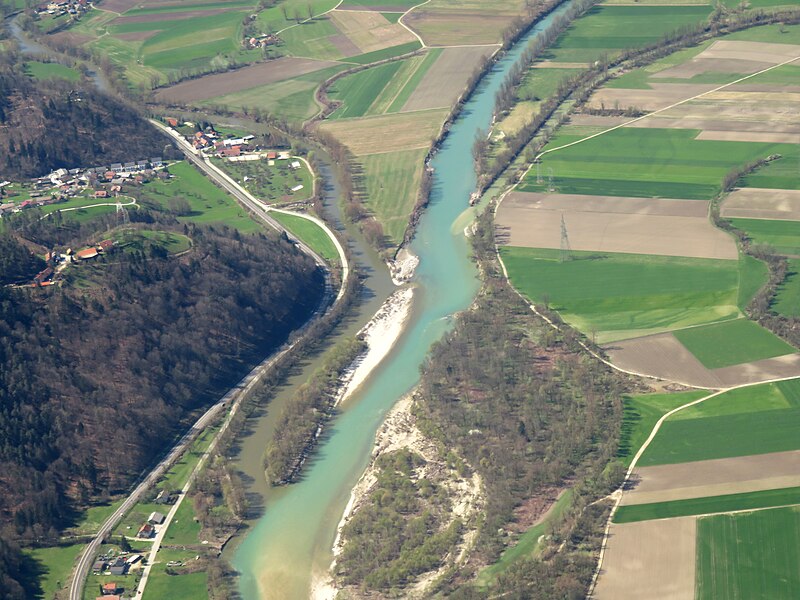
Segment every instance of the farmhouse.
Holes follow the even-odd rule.
[[[149,523],[144,523],[140,528],[137,533],[137,538],[148,539],[154,537],[156,532],[154,527]]]
[[[101,585],[101,592],[104,596],[115,595],[119,593],[122,589],[117,583],[113,582],[109,582]]]
[[[92,248],[87,248],[83,250],[78,251],[75,255],[76,258],[80,260],[87,260],[95,258],[99,255],[97,248],[91,247]]]
[[[159,512],[152,512],[148,518],[148,522],[153,525],[162,524],[165,520],[165,516]]]

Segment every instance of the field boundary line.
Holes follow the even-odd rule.
[[[427,0],[417,5],[413,6],[403,13],[399,18],[397,22],[404,28],[417,38],[422,45],[422,48],[427,48],[428,46],[420,35],[404,23],[403,19],[412,11],[417,8],[424,5],[429,3],[432,0]]]
[[[411,72],[397,92],[389,101],[386,110],[379,114],[392,114],[388,112],[393,104],[400,95],[411,80],[414,76],[419,70],[422,66],[428,56],[427,52],[422,55],[422,59],[416,67]],[[379,100],[377,96],[374,102],[373,100],[373,104]],[[372,105],[369,107],[372,108]]]
[[[642,116],[637,117],[608,129],[564,145],[544,151],[538,154],[532,163],[534,163],[540,158],[546,154],[570,147],[630,125],[630,124],[641,121],[652,116],[671,109],[691,101],[716,92],[749,79],[799,60],[800,60],[800,55],[783,62],[771,66],[755,73],[750,74],[729,83],[724,84],[715,88],[685,99]]]
[[[755,383],[742,384],[722,389],[708,395],[675,408],[666,413],[657,421],[648,437],[634,456],[626,472],[625,478],[619,488],[612,493],[615,498],[615,502],[608,517],[604,533],[597,565],[586,597],[592,598],[600,574],[609,536],[609,532],[613,518],[621,502],[625,488],[639,460],[656,436],[662,425],[669,417],[685,409],[699,404],[728,392],[749,387],[799,379],[800,375],[776,378]],[[735,511],[727,511],[728,513],[741,512],[749,512],[755,510],[765,510],[769,508],[780,508],[778,507],[767,507],[760,509],[754,509]],[[707,515],[690,515],[695,518]],[[727,513],[706,513],[710,515]]]

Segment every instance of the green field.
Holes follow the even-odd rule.
[[[62,65],[58,63],[45,63],[32,61],[25,63],[25,72],[30,76],[39,80],[60,78],[70,81],[78,81],[81,77],[80,72],[73,68]]]
[[[136,190],[136,195],[145,207],[169,211],[172,199],[183,199],[188,202],[190,213],[177,216],[180,221],[201,224],[224,224],[246,234],[260,230],[260,225],[248,217],[247,213],[229,196],[217,187],[191,165],[185,162],[179,162],[169,166],[169,172],[176,177],[166,181],[153,181]]]
[[[698,520],[697,539],[696,599],[702,600],[737,599],[792,600],[800,597],[800,511],[796,508],[779,508],[735,515],[718,515]]]
[[[698,24],[704,21],[711,11],[711,7],[707,5],[691,6],[622,6],[607,5],[593,7],[586,15],[574,21],[567,31],[554,44],[544,58],[561,62],[588,62],[596,60],[604,55],[612,55],[624,49],[640,47],[656,42],[668,33],[689,25]]]
[[[768,281],[769,274],[767,264],[749,255],[740,253],[740,272],[739,291],[737,303],[740,309],[744,312],[747,306],[759,291]]]
[[[772,384],[765,384],[729,391],[679,412],[665,421],[639,461],[639,466],[647,466],[784,451],[800,449],[800,438],[797,434],[800,423],[800,379]]]
[[[669,411],[708,394],[704,389],[679,393],[661,393],[632,396],[625,396],[623,404],[623,416],[617,457],[628,467],[635,455],[647,439],[658,420]]]
[[[719,192],[722,179],[734,167],[775,154],[780,154],[787,158],[775,162],[796,166],[800,153],[795,145],[762,143],[725,142],[693,139],[699,134],[699,130],[622,128],[566,148],[542,156],[542,173],[553,172],[553,185],[561,193],[696,199],[711,199]],[[548,150],[557,148],[586,137],[578,128],[567,126],[547,146]],[[523,191],[545,191],[550,182],[536,183],[536,172],[532,169],[519,189]],[[781,177],[767,173],[769,166],[760,172],[771,184],[761,180],[762,187],[781,187]]]
[[[24,552],[34,559],[42,570],[42,574],[38,578],[43,593],[37,597],[46,600],[51,600],[59,590],[63,589],[68,581],[75,562],[78,556],[85,546],[84,544],[75,544],[73,545],[31,549]]]
[[[70,534],[81,534],[96,533],[105,521],[119,506],[123,502],[122,498],[109,503],[92,506],[83,511],[77,519],[74,526],[68,529]]]
[[[141,252],[146,256],[155,251],[163,251],[169,254],[178,254],[186,251],[192,247],[192,240],[187,236],[174,232],[155,230],[132,230],[127,228],[118,231],[112,236],[118,247],[125,252]]]
[[[749,219],[735,218],[730,220],[735,227],[745,232],[755,244],[766,244],[772,247],[776,253],[791,256],[800,257],[800,222],[783,220]]]
[[[674,331],[675,337],[705,366],[710,369],[720,368],[789,354],[797,351],[796,349],[753,321],[739,319],[733,321]]]
[[[736,261],[609,253],[572,252],[573,260],[559,262],[560,251],[515,247],[501,247],[500,251],[511,281],[516,288],[535,302],[545,304],[560,312],[565,320],[587,334],[596,332],[598,343],[622,338],[632,333],[641,334],[736,318],[740,315],[737,305],[740,263]]]
[[[208,579],[206,570],[202,568],[196,572],[178,575],[171,575],[166,572],[166,564],[171,561],[180,561],[184,563],[184,568],[192,568],[192,564],[197,556],[197,551],[188,551],[166,548],[162,548],[158,554],[158,560],[152,567],[146,588],[142,598],[146,600],[160,600],[164,599],[177,600],[192,600],[208,597],[207,585]]]
[[[415,41],[370,52],[353,56],[347,58],[345,62],[350,62],[360,64],[367,64],[403,55],[412,52],[421,48],[421,44]]]
[[[354,7],[362,8],[366,7],[370,8],[379,5],[396,7],[398,9],[409,9],[422,3],[425,0],[390,0],[382,2],[378,0],[345,0],[342,4],[341,8]]]
[[[199,535],[201,530],[201,526],[199,522],[195,520],[195,515],[191,499],[185,498],[176,512],[164,537],[164,544],[169,545],[192,546],[200,543]]]
[[[331,87],[329,94],[334,99],[340,101],[344,104],[331,115],[331,119],[363,116],[367,114],[373,114],[369,110],[389,82],[393,80],[404,61],[395,61],[364,70],[337,80]]]
[[[756,509],[767,508],[791,505],[800,503],[800,487],[786,488],[715,496],[655,503],[621,506],[614,516],[614,523],[628,523],[648,520]]]
[[[291,233],[304,242],[327,261],[334,261],[338,262],[339,256],[338,252],[334,244],[329,237],[317,224],[310,220],[297,215],[293,215],[275,211],[271,211],[270,216],[287,228]]]
[[[368,193],[366,205],[384,227],[384,232],[390,244],[398,245],[402,240],[412,212],[416,204],[418,192],[425,166],[424,159],[427,153],[425,149],[417,149],[366,156],[362,158]]]
[[[788,262],[788,273],[786,278],[783,283],[779,286],[776,296],[771,308],[780,314],[789,317],[800,317],[800,259],[790,259]]]

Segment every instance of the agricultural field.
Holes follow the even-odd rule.
[[[775,300],[771,308],[779,314],[789,317],[800,317],[800,260],[796,259],[792,259],[788,261],[788,274],[786,278],[779,287],[776,296]]]
[[[764,244],[770,246],[778,254],[796,257],[800,256],[800,221],[753,219],[745,219],[735,218],[730,220],[735,227],[745,232],[754,244]]]
[[[602,342],[698,324],[737,318],[740,314],[737,305],[740,262],[732,260],[697,259],[648,255],[582,252],[572,251],[572,260],[560,261],[560,250],[503,246],[500,251],[510,279],[516,288],[532,300],[558,310],[566,321]]]
[[[143,600],[159,600],[163,598],[182,600],[189,600],[208,597],[207,584],[208,577],[205,565],[197,560],[197,551],[165,547],[158,552],[158,560],[153,564],[143,596]],[[176,562],[182,566],[169,569],[178,571],[187,570],[191,572],[174,575],[167,572],[167,565],[171,562]]]
[[[26,551],[26,555],[33,559],[42,572],[38,579],[41,586],[42,593],[40,597],[44,600],[49,600],[55,597],[56,593],[65,588],[69,580],[74,565],[85,544],[74,544],[70,545],[31,549]]]
[[[80,72],[76,69],[57,63],[47,63],[32,61],[25,63],[25,72],[30,76],[36,79],[42,80],[47,79],[64,79],[68,81],[78,81],[81,76]]]
[[[696,597],[700,600],[709,600],[721,598],[758,598],[787,599],[799,597],[800,588],[800,507],[765,510],[742,514],[709,516],[699,519],[697,526],[697,580]]]

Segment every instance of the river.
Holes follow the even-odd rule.
[[[332,560],[331,549],[338,525],[352,488],[368,463],[376,432],[389,409],[415,386],[419,379],[420,369],[431,346],[451,327],[453,315],[471,305],[479,286],[476,268],[469,258],[468,242],[461,228],[454,225],[465,210],[476,184],[471,151],[476,132],[490,126],[495,95],[507,74],[532,39],[551,23],[553,17],[567,8],[563,5],[529,32],[494,66],[467,103],[432,162],[435,171],[431,201],[418,226],[410,250],[421,259],[413,283],[416,289],[413,310],[405,332],[389,355],[363,386],[344,406],[299,482],[281,489],[266,492],[264,513],[236,549],[232,562],[240,574],[240,591],[244,599],[308,599],[312,577],[323,577]],[[266,413],[242,442],[241,451],[257,449],[261,457],[269,428]],[[385,278],[385,273],[376,272],[372,277]]]

